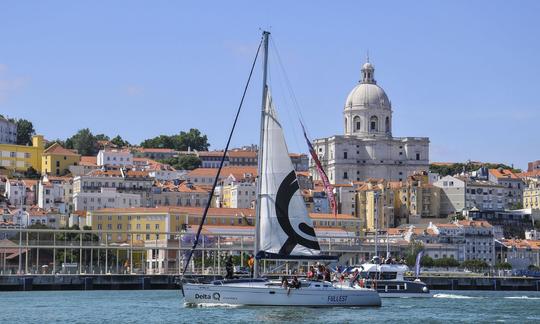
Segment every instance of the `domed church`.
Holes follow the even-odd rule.
[[[385,92],[376,82],[374,74],[375,70],[373,65],[368,61],[361,67],[362,78],[349,94],[346,100],[344,110],[344,134],[315,140],[313,144],[331,183],[336,184],[342,184],[357,181],[364,181],[370,178],[380,178],[392,181],[405,181],[408,175],[420,170],[427,171],[429,166],[429,137],[392,137],[392,105]],[[310,161],[310,170],[314,179],[320,179],[312,161]]]

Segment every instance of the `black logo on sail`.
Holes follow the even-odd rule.
[[[316,240],[307,239],[297,233],[291,224],[289,217],[289,205],[292,197],[299,188],[298,181],[295,172],[291,171],[281,183],[277,193],[275,205],[277,218],[280,225],[283,230],[288,236],[288,238],[281,248],[278,254],[289,255],[295,247],[298,244],[311,249],[320,250],[320,246]],[[303,222],[298,225],[299,229],[304,233],[315,238],[315,233],[314,228]]]

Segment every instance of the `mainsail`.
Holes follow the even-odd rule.
[[[260,231],[259,235],[260,245],[259,258],[274,259],[308,259],[313,258],[320,259],[320,247],[313,226],[303,199],[301,195],[297,177],[290,159],[282,128],[277,118],[270,93],[267,87],[266,94],[266,102],[264,119],[262,153],[261,160],[262,165],[260,177],[261,184],[260,201]]]

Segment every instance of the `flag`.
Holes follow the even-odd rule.
[[[315,163],[317,171],[319,175],[323,182],[324,189],[327,195],[329,201],[330,207],[331,207],[335,217],[337,216],[337,207],[332,185],[330,183],[326,174],[323,169],[320,161],[307,135],[303,124],[300,121],[303,131],[303,133],[307,143],[311,157]]]
[[[420,274],[420,270],[421,260],[424,254],[424,250],[421,250],[417,255],[416,259],[415,270],[415,276],[418,278]]]

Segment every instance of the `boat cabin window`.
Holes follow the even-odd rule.
[[[380,278],[386,280],[392,280],[397,278],[397,272],[383,272],[380,274]]]

